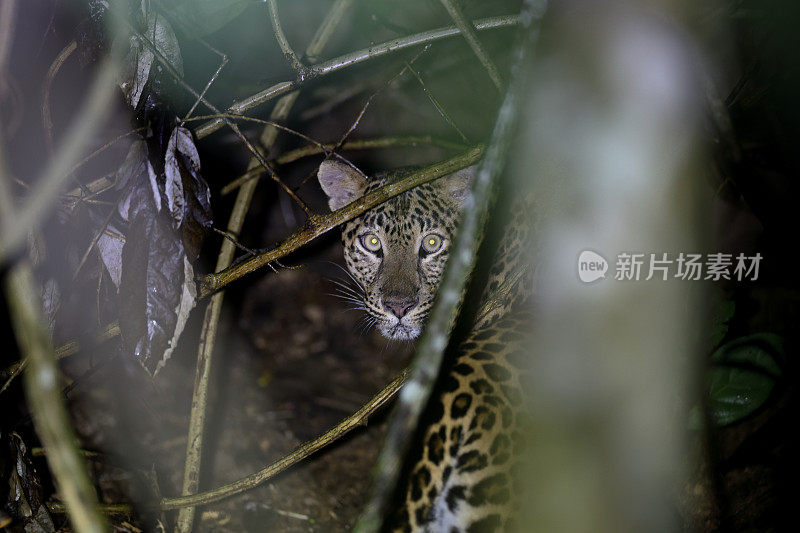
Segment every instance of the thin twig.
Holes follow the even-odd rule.
[[[267,0],[271,22],[276,39],[284,56],[289,63],[292,69],[296,72],[299,79],[303,79],[305,75],[305,68],[289,44],[281,26],[276,4],[276,0]]]
[[[469,140],[446,112],[439,101],[427,87],[419,74],[412,66],[413,65],[407,63],[408,68],[416,78],[425,93],[431,102],[436,108],[440,114],[450,126],[454,129],[464,142],[468,144]]]
[[[115,212],[115,209],[111,209],[102,224],[85,251],[78,266],[73,274],[72,281],[74,283],[78,276],[83,266],[92,250],[105,232],[111,218]]]
[[[322,143],[298,131],[288,127],[274,120],[266,120],[242,115],[238,115],[227,113],[215,113],[217,114],[197,116],[190,119],[187,121],[198,121],[219,118],[249,122],[270,126],[298,137],[321,148],[325,146]]]
[[[344,222],[357,216],[388,199],[419,185],[444,176],[475,163],[483,153],[483,147],[479,145],[446,161],[440,162],[410,174],[402,179],[374,190],[348,205],[334,212],[318,217],[314,224],[307,223],[302,229],[292,234],[270,251],[258,255],[234,266],[199,279],[199,297],[208,296],[235,280],[255,271],[269,263],[286,255]]]
[[[365,425],[370,416],[393,397],[406,381],[409,372],[405,369],[385,387],[357,411],[320,436],[303,444],[292,452],[257,472],[221,487],[189,496],[183,496],[175,498],[165,498],[160,503],[160,510],[169,510],[212,503],[241,493],[256,487],[283,471],[340,438],[347,433],[358,426]]]
[[[124,503],[117,503],[113,504],[99,504],[97,507],[97,511],[103,514],[110,515],[125,515],[130,516],[134,514],[134,509],[132,505]],[[53,501],[44,502],[50,512],[58,514],[63,514],[68,512],[68,508],[63,502]]]
[[[194,31],[184,22],[182,18],[174,16],[170,11],[169,6],[164,4],[161,0],[154,0],[155,5],[160,9],[160,15],[164,17],[172,26],[177,28],[185,34],[190,35],[205,47],[220,58],[220,64],[215,72],[209,80],[206,85],[200,96],[205,97],[206,92],[217,79],[223,69],[229,61],[229,57],[224,53],[214,47],[204,39],[196,36]],[[186,115],[182,122],[188,119],[192,114],[194,110],[201,101],[201,98],[196,98],[192,106]]]
[[[233,114],[241,114],[298,88],[309,80],[327,75],[367,60],[379,57],[408,48],[425,44],[457,35],[461,32],[457,27],[451,26],[423,32],[401,38],[395,39],[337,57],[333,59],[308,68],[306,78],[302,80],[280,82],[258,93],[234,103],[227,111]],[[514,26],[519,24],[519,15],[508,15],[482,19],[475,22],[475,28],[480,31]],[[215,119],[199,126],[195,131],[198,138],[203,138],[222,127],[226,123],[221,119]]]
[[[343,150],[356,150],[403,146],[415,146],[421,144],[426,144],[437,147],[452,150],[463,150],[467,147],[461,144],[435,138],[431,136],[391,136],[371,139],[364,139],[347,142],[339,148]],[[281,165],[296,161],[305,157],[322,153],[331,153],[338,143],[326,143],[321,146],[309,145],[286,152],[274,160],[274,164]],[[262,168],[254,168],[241,175],[223,187],[219,193],[224,196],[228,194],[250,180],[260,177],[263,173]]]
[[[43,447],[32,447],[31,450],[31,457],[44,457],[48,455],[48,450]],[[77,450],[80,454],[80,455],[87,458],[92,458],[101,457],[104,455],[100,452],[82,449]]]
[[[5,369],[1,374],[8,377],[0,390],[0,395],[8,388],[13,380],[24,371],[28,364],[27,358],[23,358]],[[117,336],[120,334],[119,324],[115,321],[102,328],[96,335],[94,339],[95,344],[99,344]],[[55,355],[57,360],[73,355],[80,350],[80,345],[78,340],[71,340],[55,348]]]
[[[361,172],[355,165],[346,158],[336,152],[339,148],[339,143],[331,150],[326,149],[324,144],[301,133],[285,126],[274,120],[264,120],[253,117],[225,114],[219,115],[208,115],[195,117],[191,120],[204,120],[210,118],[220,117],[232,120],[239,120],[267,125],[279,130],[281,130],[306,140],[315,145],[329,157],[335,157],[356,170]],[[248,172],[256,171],[257,169],[251,168]]]
[[[401,77],[420,56],[429,49],[430,45],[428,44],[423,47],[410,61],[407,61],[401,70],[395,74],[386,82],[371,94],[367,99],[356,118],[350,126],[341,137],[334,150],[334,152],[338,151],[352,132],[357,128],[373,99],[382,91],[393,83],[397,78]]]
[[[142,127],[124,133],[109,141],[102,146],[98,148],[78,162],[69,170],[68,175],[73,173],[79,168],[86,163],[121,140],[131,135],[144,133],[148,128]],[[107,180],[103,178],[91,182],[85,185],[82,185],[80,189],[73,189],[64,194],[68,197],[79,197],[87,191],[91,194],[95,194],[114,186],[115,182]]]
[[[41,109],[43,126],[45,133],[45,143],[48,153],[52,155],[53,143],[53,126],[50,101],[51,90],[54,79],[63,64],[74,51],[77,47],[77,42],[73,40],[63,48],[49,68],[45,78]]]
[[[214,82],[216,81],[222,70],[226,66],[229,61],[228,55],[222,54],[222,58],[218,67],[214,74],[213,74],[200,94],[195,100],[193,104],[180,123],[182,124],[189,119],[198,105],[205,97],[206,93]]]
[[[225,238],[229,240],[232,244],[241,250],[251,255],[256,255],[258,252],[245,246],[240,243],[236,237],[229,232],[221,230],[215,227],[210,228],[215,232],[221,235]]]
[[[468,43],[479,60],[486,70],[496,88],[499,92],[503,90],[503,81],[496,66],[486,51],[477,35],[476,30],[471,21],[468,20],[462,11],[456,0],[441,0],[442,4],[446,9],[463,36]]]

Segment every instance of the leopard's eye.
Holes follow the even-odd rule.
[[[428,254],[435,253],[441,248],[443,240],[439,235],[431,233],[427,235],[423,238],[421,247],[424,252]]]
[[[372,252],[377,252],[382,248],[381,242],[379,238],[376,234],[372,233],[366,233],[361,238],[361,242],[364,247],[368,250]]]

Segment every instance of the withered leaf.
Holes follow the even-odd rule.
[[[161,15],[154,11],[150,11],[146,16],[147,27],[141,36],[133,34],[130,38],[130,48],[124,60],[124,67],[120,77],[119,84],[127,102],[131,107],[136,108],[139,103],[144,89],[151,76],[152,67],[156,57],[153,49],[170,64],[181,77],[183,73],[183,67],[179,44],[169,22]]]
[[[200,159],[189,130],[181,127],[174,127],[162,155],[160,151],[164,145],[157,142],[141,143],[131,149],[120,171],[120,177],[128,183],[118,210],[127,217],[129,227],[123,240],[114,240],[113,235],[103,235],[98,244],[105,265],[119,289],[120,307],[120,325],[124,347],[151,375],[155,375],[171,356],[197,297],[192,262],[197,258],[205,234],[212,221],[209,188],[200,173]],[[121,266],[118,283],[114,269],[119,255]],[[123,241],[121,253],[117,250]]]
[[[5,508],[15,520],[21,520],[25,533],[53,533],[55,529],[53,522],[46,507],[43,503],[41,482],[35,469],[27,453],[26,447],[21,437],[16,433],[11,432],[4,440],[7,453],[2,454],[7,458],[3,475],[8,481],[8,496],[6,501]]]
[[[164,167],[166,178],[165,190],[166,204],[172,216],[174,226],[180,229],[187,255],[190,261],[196,259],[206,233],[212,222],[210,199],[210,192],[207,184],[200,174],[200,158],[190,133],[186,128],[176,126],[171,135],[166,150]]]
[[[135,182],[130,198],[129,217],[130,225],[122,252],[122,270],[119,290],[120,306],[120,328],[124,348],[152,375],[159,369],[175,331],[177,323],[176,309],[181,301],[184,282],[184,248],[180,235],[173,229],[168,211],[157,208],[152,185],[157,186],[150,177],[143,177]]]
[[[115,286],[119,288],[122,270],[122,251],[125,242],[125,238],[120,231],[110,224],[97,241],[96,246],[106,269]]]

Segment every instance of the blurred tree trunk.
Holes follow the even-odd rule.
[[[648,282],[650,255],[698,252],[707,223],[699,214],[698,191],[703,183],[698,126],[703,109],[702,92],[695,85],[695,36],[687,23],[689,3],[663,1],[646,3],[565,1],[553,6],[543,27],[543,47],[533,70],[530,99],[521,119],[520,147],[512,167],[520,184],[532,187],[542,211],[534,261],[539,267],[535,290],[535,326],[530,383],[532,416],[530,491],[521,523],[532,530],[569,532],[674,531],[680,527],[676,503],[688,465],[686,414],[694,398],[696,350],[693,333],[702,326],[698,302],[701,283],[674,279],[674,262],[666,282],[658,270]],[[583,250],[596,251],[608,261],[607,278],[584,284],[578,277],[578,257]],[[614,280],[618,253],[644,253],[639,281]]]

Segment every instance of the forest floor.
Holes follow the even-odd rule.
[[[345,274],[332,263],[341,253],[338,244],[299,268],[264,274],[229,300],[237,303],[225,307],[215,355],[216,359],[205,441],[201,489],[211,489],[251,474],[285,455],[304,442],[318,436],[354,412],[399,373],[409,361],[412,345],[391,343],[374,331],[360,331],[361,311],[347,309],[352,305],[330,295],[336,287],[328,278],[341,278]],[[379,452],[390,408],[385,407],[370,418],[369,423],[255,489],[199,510],[195,531],[232,532],[252,531],[321,532],[347,531],[354,525],[369,495],[372,468]],[[105,502],[123,501],[126,494],[137,494],[136,482],[129,472],[154,471],[161,496],[176,496],[181,485],[194,369],[194,354],[183,348],[155,379],[152,390],[138,394],[139,406],[128,407],[140,420],[130,428],[145,457],[132,461],[122,436],[116,414],[108,414],[103,407],[114,403],[114,383],[103,379],[102,370],[74,396],[73,409],[80,434],[94,448],[110,451],[110,459],[92,462]],[[135,520],[129,517],[114,523],[116,531],[148,530],[158,517]],[[186,336],[196,344],[196,332],[187,331]],[[145,498],[154,496],[151,489],[145,489]]]

